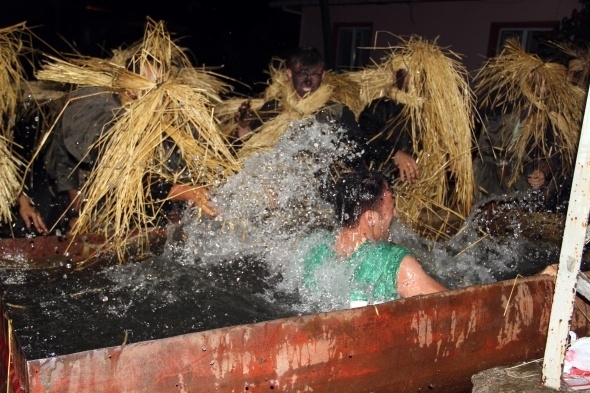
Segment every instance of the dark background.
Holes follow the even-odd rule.
[[[273,56],[283,57],[288,50],[298,45],[300,16],[268,6],[268,0],[240,1],[218,0],[214,1],[166,0],[158,2],[130,0],[4,0],[0,6],[0,29],[25,21],[36,37],[34,47],[38,52],[67,54],[78,53],[85,56],[110,57],[112,49],[129,46],[143,37],[147,16],[157,21],[164,21],[168,30],[178,45],[188,49],[194,65],[201,65],[221,67],[218,72],[248,85],[250,89],[236,84],[237,90],[246,94],[261,92],[267,77],[268,64]]]

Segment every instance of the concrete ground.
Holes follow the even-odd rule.
[[[517,365],[504,367],[498,367],[486,370],[472,376],[472,382],[473,386],[472,393],[524,393],[555,392],[558,391],[541,385],[542,373],[542,359],[534,361],[523,363]],[[574,390],[566,386],[563,383],[559,392],[577,392],[590,393],[590,389]]]

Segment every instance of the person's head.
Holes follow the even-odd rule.
[[[141,57],[143,56],[133,55],[127,62],[126,69],[130,72],[137,74],[155,83],[162,83],[164,76],[164,69],[161,65],[160,62],[150,56]],[[146,93],[146,90],[136,89],[126,89],[123,94],[130,99],[134,100],[142,96]]]
[[[316,48],[310,47],[301,47],[289,55],[286,62],[286,73],[299,97],[301,98],[316,91],[320,86],[325,76],[325,61],[322,55]]]
[[[368,234],[371,240],[387,240],[389,233],[389,229],[396,214],[394,197],[388,181],[382,174],[373,172],[361,172],[342,175],[336,184],[335,207],[339,222],[343,227],[352,228],[369,228]]]

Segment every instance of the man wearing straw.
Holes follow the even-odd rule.
[[[139,246],[148,246],[148,233],[158,221],[163,201],[189,202],[205,215],[214,217],[217,211],[209,205],[207,186],[213,185],[237,170],[238,166],[212,116],[213,100],[219,100],[218,93],[225,86],[205,70],[193,68],[183,51],[173,43],[163,24],[148,20],[144,39],[128,50],[118,52],[111,61],[89,58],[73,59],[68,62],[55,59],[36,74],[38,79],[71,83],[87,87],[72,94],[54,131],[53,151],[57,152],[50,167],[58,179],[59,190],[68,192],[71,197],[71,216],[76,219],[73,234],[89,232],[102,233],[112,242],[121,260],[124,253],[126,240],[139,230]],[[75,178],[78,170],[83,164],[90,164],[87,179]]]
[[[412,141],[411,130],[407,122],[402,119],[404,104],[392,98],[385,96],[373,100],[359,115],[359,124],[369,140],[366,150],[365,157],[368,166],[382,172],[389,178],[399,177],[401,181],[412,183],[420,179],[420,169],[414,157],[414,151]],[[405,67],[395,71],[395,78],[394,82],[399,91],[407,93],[408,85],[408,71]]]
[[[478,142],[481,154],[476,158],[474,166],[478,199],[510,193],[534,191],[545,209],[553,210],[563,208],[567,203],[572,171],[580,132],[585,94],[584,90],[569,81],[567,67],[553,58],[543,59],[537,55],[526,53],[521,47],[517,39],[513,38],[507,41],[501,53],[497,56],[488,60],[477,74],[475,91],[481,99],[483,111],[493,113],[485,118]]]
[[[14,218],[14,205],[18,204],[18,212],[27,231],[34,228],[41,234],[46,234],[48,231],[39,212],[23,189],[23,171],[24,163],[19,155],[15,154],[14,127],[18,104],[22,99],[23,87],[27,78],[19,58],[27,48],[31,36],[24,22],[16,25],[0,29],[0,166],[3,170],[0,179],[0,236],[10,236],[21,235],[20,227],[15,231],[12,225],[18,225]]]
[[[467,73],[458,56],[421,37],[411,36],[396,46],[388,48],[389,52],[379,63],[359,71],[350,72],[350,77],[361,86],[360,94],[367,108],[359,115],[359,122],[368,144],[363,159],[371,169],[381,171],[391,177],[400,174],[394,181],[398,197],[398,212],[401,221],[412,225],[416,231],[427,237],[446,238],[456,231],[470,211],[473,196],[472,141],[474,102],[467,80]]]
[[[238,138],[239,150],[239,156],[245,157],[260,149],[271,148],[288,128],[292,122],[311,118],[323,123],[331,123],[341,127],[344,131],[342,139],[354,144],[360,145],[364,144],[354,113],[345,105],[335,101],[334,86],[323,83],[326,75],[324,58],[316,48],[304,46],[296,49],[276,68],[271,67],[272,82],[265,91],[266,102],[257,110],[252,109],[251,100],[243,102],[235,115],[236,127],[235,134]]]

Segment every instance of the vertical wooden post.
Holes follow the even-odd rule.
[[[587,97],[585,112],[578,149],[571,193],[569,202],[563,239],[560,255],[559,269],[557,277],[548,330],[548,337],[544,354],[542,383],[547,387],[558,390],[560,387],[564,358],[576,294],[575,288],[583,251],[586,228],[590,209],[590,102]]]

